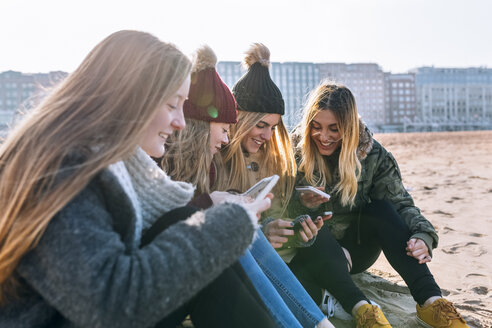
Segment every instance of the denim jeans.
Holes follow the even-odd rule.
[[[262,299],[280,327],[315,327],[324,317],[324,315],[297,279],[267,240],[261,230],[258,230],[258,236],[255,240],[252,245],[239,260],[244,270],[256,288]]]

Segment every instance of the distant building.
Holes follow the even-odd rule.
[[[302,106],[309,91],[316,87],[321,79],[329,79],[347,85],[355,96],[359,113],[372,131],[424,131],[486,129],[492,129],[492,69],[479,67],[469,68],[445,68],[423,67],[417,68],[405,74],[384,73],[379,65],[372,63],[349,64],[341,63],[272,62],[270,70],[270,75],[283,94],[285,105],[284,123],[291,129],[300,122]],[[68,73],[60,72],[29,74],[12,71],[0,72],[0,130],[11,124],[19,110],[30,108],[45,95],[45,89],[57,83],[66,77]],[[226,84],[231,88],[245,71],[239,62],[225,61],[218,63],[217,70]]]
[[[416,78],[417,102],[417,108],[421,119],[425,122],[448,123],[462,124],[463,123],[471,124],[488,122],[489,126],[492,122],[492,69],[478,67],[472,68],[444,68],[422,67],[414,70]]]
[[[317,65],[319,69],[319,74],[322,79],[327,78],[346,85],[353,93],[357,103],[357,109],[363,120],[370,126],[382,125],[386,123],[385,110],[385,94],[384,90],[385,84],[385,75],[380,66],[373,63],[350,64],[338,63],[323,63]]]
[[[413,122],[417,116],[416,97],[415,76],[413,73],[405,74],[395,74],[385,73],[385,100],[386,112],[385,116],[387,124],[401,124],[405,122]]]
[[[284,123],[291,128],[295,127],[300,121],[302,114],[302,109],[306,96],[319,82],[319,74],[317,65],[313,63],[289,62],[284,63],[273,63],[272,65],[271,74],[272,78],[282,92],[285,103],[285,108]]]
[[[222,61],[217,63],[217,71],[226,85],[232,90],[232,87],[239,79],[245,72],[240,62],[232,61]]]
[[[16,113],[20,110],[31,107],[35,103],[42,97],[45,88],[50,87],[66,77],[67,73],[61,72],[57,72],[30,74],[13,71],[0,72],[0,130],[12,122]]]
[[[300,121],[301,113],[301,109],[307,93],[319,83],[318,65],[313,63],[291,62],[287,62],[283,63],[273,62],[270,69],[270,74],[272,79],[282,92],[285,103],[285,114],[283,118],[284,123],[291,129]],[[217,70],[226,84],[231,88],[238,79],[243,75],[245,71],[241,66],[239,62],[231,62],[219,62],[217,66]]]

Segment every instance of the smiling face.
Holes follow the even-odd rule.
[[[210,122],[210,153],[213,155],[221,150],[222,145],[226,145],[229,141],[228,137],[228,133],[230,125],[229,123]]]
[[[155,113],[154,117],[139,145],[148,155],[156,158],[160,157],[164,154],[165,150],[164,146],[167,138],[172,134],[174,130],[182,130],[185,126],[185,122],[183,114],[183,104],[188,95],[190,84],[190,77],[188,77],[174,94],[161,105]]]
[[[341,141],[342,137],[340,132],[338,128],[338,121],[334,114],[331,110],[326,109],[318,112],[310,124],[310,135],[316,146],[321,155],[330,156],[341,145]]]
[[[241,143],[243,150],[249,153],[256,153],[264,143],[270,140],[274,132],[276,127],[279,123],[281,117],[280,114],[267,114],[253,127],[243,139]]]

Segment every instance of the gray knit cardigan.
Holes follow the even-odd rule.
[[[16,271],[25,287],[20,299],[0,308],[0,327],[150,327],[187,301],[241,256],[253,239],[255,228],[246,210],[240,205],[229,203],[210,208],[172,226],[156,237],[152,243],[141,249],[135,245],[135,210],[127,194],[115,175],[108,168],[99,174],[70,202],[52,219],[38,245],[22,259]]]

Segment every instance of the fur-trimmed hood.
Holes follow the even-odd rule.
[[[372,132],[368,129],[367,125],[361,120],[363,119],[359,119],[359,143],[357,149],[357,155],[360,161],[361,160],[362,160],[367,157],[367,156],[372,149],[373,147],[374,140],[372,136]]]

